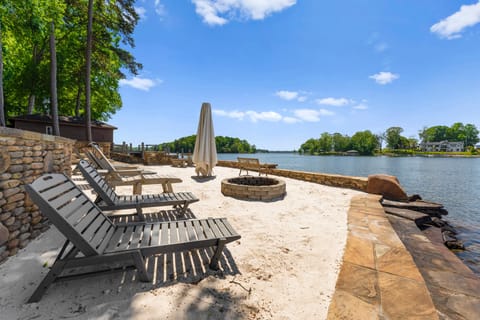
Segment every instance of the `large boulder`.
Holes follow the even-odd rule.
[[[406,193],[398,181],[397,177],[383,174],[377,174],[373,175],[369,175],[368,177],[367,192],[373,194],[377,194],[381,195],[385,198],[390,200],[403,201],[408,201],[408,197]]]

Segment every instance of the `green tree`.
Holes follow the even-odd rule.
[[[388,148],[393,149],[400,149],[402,146],[402,138],[401,133],[403,132],[403,128],[399,127],[391,127],[386,130],[385,134],[385,138],[387,143]]]
[[[2,34],[2,19],[0,18],[0,126],[5,127],[6,125],[4,109],[4,103],[3,84],[3,55]],[[3,15],[1,11],[0,13],[0,17],[3,17]]]
[[[465,143],[465,147],[473,146],[480,141],[478,136],[479,132],[475,125],[471,124],[464,124],[460,122],[456,122],[450,127],[442,125],[429,127],[425,127],[419,132],[419,136],[422,142],[438,142],[447,140],[450,141],[461,141]]]
[[[416,138],[412,137],[411,137],[407,139],[407,145],[406,149],[415,150],[418,148],[418,140]]]
[[[324,152],[331,152],[332,150],[333,141],[332,137],[328,132],[323,132],[318,140],[319,151]]]
[[[424,128],[422,132],[421,131],[420,136],[423,142],[438,142],[446,140],[448,140],[449,136],[449,132],[451,132],[450,128],[447,126],[440,125],[442,126],[435,126],[427,128]]]
[[[222,153],[253,153],[257,150],[254,145],[250,145],[246,140],[241,140],[237,138],[221,136],[215,136],[217,152]],[[189,153],[193,152],[195,144],[196,139],[196,135],[190,135],[192,136],[182,137],[173,141],[160,144],[161,150],[165,150],[168,148],[170,152],[179,152]]]
[[[55,39],[55,23],[52,19],[51,25],[50,44],[51,75],[51,99],[50,97],[52,114],[53,124],[53,134],[59,136],[60,134],[59,119],[58,114],[58,110],[57,87],[57,67]]]
[[[332,136],[334,151],[339,152],[343,152],[347,151],[351,149],[351,138],[347,135],[343,135],[339,133],[334,133]]]
[[[34,112],[46,113],[51,111],[50,68],[50,61],[48,53],[52,16],[54,14],[57,66],[57,88],[59,114],[81,116],[86,103],[86,51],[88,15],[88,0],[3,0],[0,9],[0,16],[4,65],[3,84],[5,96],[4,104],[5,114],[9,116]],[[135,46],[132,35],[139,18],[134,9],[134,0],[104,1],[91,1],[95,15],[92,30],[91,76],[90,81],[91,119],[106,120],[122,106],[121,98],[118,91],[120,79],[125,78],[124,71],[137,74],[141,66],[126,48]]]
[[[377,133],[376,136],[378,143],[378,147],[381,153],[382,150],[382,147],[383,143],[386,139],[386,133],[384,132],[379,132],[381,133]]]
[[[93,141],[92,137],[91,120],[91,85],[90,81],[91,77],[91,57],[92,53],[93,31],[93,0],[88,0],[88,13],[87,34],[86,57],[86,68],[85,85],[86,83],[85,92],[85,125],[87,141],[89,142]]]
[[[309,139],[304,143],[301,145],[301,149],[304,150],[305,153],[312,154],[319,152],[320,149],[318,140],[316,139],[310,138],[312,139]]]
[[[466,146],[474,146],[480,141],[479,136],[479,131],[474,124],[467,124],[464,126],[465,136],[465,141]]]
[[[372,155],[377,147],[378,141],[375,135],[371,131],[368,130],[364,131],[356,132],[351,139],[352,148],[358,151],[362,155]]]

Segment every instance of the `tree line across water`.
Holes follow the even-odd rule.
[[[216,136],[215,139],[216,144],[217,152],[222,153],[255,153],[256,149],[255,145],[250,145],[246,140],[242,140],[238,138],[229,137],[225,136]],[[190,135],[192,136],[183,137],[175,140],[171,142],[161,143],[159,146],[160,150],[167,151],[175,153],[192,153],[195,147],[196,135]]]
[[[414,152],[420,150],[421,143],[429,142],[454,141],[464,142],[465,150],[471,152],[475,152],[475,144],[479,142],[479,131],[474,124],[465,124],[458,122],[449,127],[442,125],[426,127],[419,131],[419,140],[413,137],[408,137],[402,136],[403,128],[399,127],[390,127],[384,132],[375,134],[368,130],[356,132],[353,136],[344,135],[340,133],[335,133],[331,134],[327,132],[322,133],[318,139],[312,138],[303,143],[300,148],[300,152],[308,154],[318,154],[341,153],[354,150],[363,155],[371,155],[377,152],[399,152],[406,151]],[[385,141],[387,150],[381,150]]]

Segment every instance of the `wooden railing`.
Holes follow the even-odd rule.
[[[121,144],[112,144],[112,157],[119,161],[140,163],[147,164],[172,164],[172,159],[182,159],[189,165],[193,165],[191,158],[191,153],[169,153],[168,150],[164,151],[160,151],[160,145],[156,144],[146,144],[143,142],[139,145],[134,147],[132,143],[128,144],[124,142]]]

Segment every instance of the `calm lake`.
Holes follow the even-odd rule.
[[[456,254],[475,272],[480,275],[480,207],[477,202],[480,198],[480,158],[437,158],[415,157],[383,157],[313,156],[306,156],[290,153],[261,153],[252,155],[222,154],[218,155],[219,160],[236,160],[238,156],[259,158],[261,163],[278,163],[278,168],[305,171],[357,176],[365,176],[381,173],[397,176],[401,184],[409,195],[418,194],[425,200],[442,203],[450,214],[443,218],[450,222],[459,232],[458,238],[464,242],[467,251]]]

